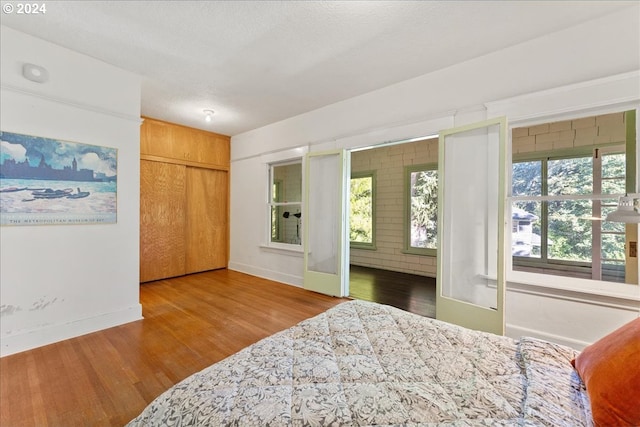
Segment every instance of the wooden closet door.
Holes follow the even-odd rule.
[[[141,160],[140,193],[140,281],[144,282],[177,276],[185,274],[185,213],[186,201],[185,188],[186,166],[158,162]]]
[[[186,264],[187,273],[191,273],[227,267],[227,257],[228,239],[227,235],[228,223],[228,173],[224,171],[191,167],[187,167],[187,187]]]

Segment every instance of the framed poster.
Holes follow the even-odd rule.
[[[0,131],[0,226],[92,224],[103,223],[117,223],[117,149],[40,137]]]

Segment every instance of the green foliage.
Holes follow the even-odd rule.
[[[548,259],[591,262],[592,252],[592,202],[584,200],[547,202],[525,201],[517,202],[517,206],[542,218],[544,209],[546,209],[548,221]],[[593,194],[593,166],[591,157],[547,160],[542,160],[513,163],[512,195],[558,195]],[[603,176],[602,191],[609,194],[624,193],[625,161],[625,154],[603,155]],[[602,241],[602,258],[615,259],[624,259],[624,238],[605,235]],[[533,225],[533,232],[543,236],[540,219]],[[547,168],[546,193],[542,177],[545,164]],[[603,229],[620,230],[620,228],[603,223]]]
[[[549,246],[549,258],[565,260],[590,262],[591,258],[592,238],[591,221],[586,218],[591,218],[591,201],[559,201],[549,202],[549,239],[551,244]]]
[[[351,178],[350,201],[350,242],[373,243],[373,178],[369,175],[368,177],[356,178]]]
[[[410,216],[411,226],[411,247],[433,248],[437,248],[437,170],[425,170],[411,173],[411,212]]]

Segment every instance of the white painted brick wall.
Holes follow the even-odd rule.
[[[591,146],[595,147],[602,144],[625,142],[625,133],[624,112],[609,114],[589,117],[522,128],[516,128],[512,130],[512,146],[514,154],[518,153],[539,152],[570,148]]]

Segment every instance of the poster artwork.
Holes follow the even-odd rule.
[[[95,224],[117,223],[117,149],[40,137],[0,131],[0,225],[5,226]]]

